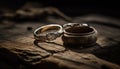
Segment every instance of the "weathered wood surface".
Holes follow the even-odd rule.
[[[66,16],[57,10],[57,13],[54,7],[53,10],[47,12],[50,16],[50,12],[59,14],[58,15],[58,16],[62,17],[58,19],[49,17],[44,20],[47,22],[40,22],[38,16],[38,20],[39,21],[35,22],[34,17],[36,17],[36,14],[43,14],[43,11],[42,13],[33,11],[28,11],[34,14],[31,16],[25,16],[22,14],[19,15],[26,18],[20,18],[16,19],[16,13],[14,14],[3,14],[3,16],[1,16],[0,31],[0,69],[120,69],[120,54],[119,56],[120,50],[120,27],[120,23],[119,25],[120,20],[118,19],[107,17],[96,15],[91,15],[83,16],[75,18],[72,19],[72,22],[76,22],[80,23],[82,22],[86,22],[91,25],[95,27],[98,31],[99,35],[98,36],[97,44],[91,47],[87,48],[83,48],[79,47],[79,48],[64,46],[62,41],[61,38],[56,39],[54,42],[50,43],[42,43],[34,44],[34,41],[33,32],[36,28],[46,24],[54,23],[61,24],[68,23],[65,21],[71,21],[69,17]],[[24,20],[24,19],[28,18],[28,21]],[[22,20],[24,21],[20,22],[18,21]],[[41,10],[44,11],[45,11],[45,9]],[[40,9],[36,9],[39,10],[40,12]],[[31,21],[29,22],[28,22],[29,20]],[[34,28],[33,29],[33,30],[30,29]],[[20,11],[22,10],[17,10]]]
[[[28,32],[27,27],[33,27],[33,30],[40,26],[44,24],[45,23],[21,23],[23,24],[18,23],[11,27],[11,25],[7,26],[8,24],[5,25],[1,24],[0,31],[0,68],[3,69],[15,69],[13,68],[21,69],[25,69],[29,68],[38,69],[40,68],[45,69],[84,69],[120,69],[119,63],[120,63],[119,59],[120,57],[119,52],[120,46],[119,48],[120,37],[119,28],[114,27],[100,24],[89,23],[92,25],[97,29],[99,33],[97,43],[95,46],[88,48],[75,48],[65,47],[62,42],[61,38],[59,38],[52,43],[38,43],[38,45],[36,45],[34,44],[33,31],[29,31]],[[75,21],[79,21],[79,18],[78,20]],[[88,16],[88,17],[92,18],[89,16]],[[99,19],[101,18],[100,16]],[[94,21],[93,19],[92,21]],[[101,58],[98,58],[99,57]],[[106,61],[107,60],[109,61]]]

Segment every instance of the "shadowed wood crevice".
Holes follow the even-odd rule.
[[[39,44],[39,42],[35,40],[34,43],[36,46],[52,54],[66,51],[67,50],[63,47],[64,46],[53,42],[40,42]]]

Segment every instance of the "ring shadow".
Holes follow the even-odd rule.
[[[57,52],[50,50],[49,50],[42,47],[37,43],[40,43],[42,41],[35,40],[34,41],[34,45],[48,52],[52,54]],[[53,42],[46,42],[44,41],[44,43],[54,44],[59,46],[63,46],[63,45]],[[42,43],[43,43],[43,42],[42,42]]]

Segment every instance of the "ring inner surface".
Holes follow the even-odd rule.
[[[56,32],[61,28],[57,26],[47,26],[45,27],[44,27],[40,29],[36,32],[36,34],[40,34],[43,35],[50,32]]]
[[[94,31],[94,29],[90,27],[73,27],[65,29],[65,32],[70,33],[77,34],[81,33],[80,34],[84,33],[82,34],[86,33],[90,33]]]

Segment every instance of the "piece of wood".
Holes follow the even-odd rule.
[[[119,57],[119,53],[118,49],[120,49],[119,44],[119,39],[118,37],[120,36],[119,29],[110,27],[108,26],[104,26],[96,24],[90,24],[92,25],[97,29],[99,33],[97,43],[96,45],[89,48],[80,48],[82,47],[76,48],[72,47],[74,48],[64,46],[62,41],[61,38],[59,38],[53,42],[51,43],[38,43],[38,45],[35,45],[34,42],[33,31],[29,31],[28,32],[27,27],[33,27],[33,30],[38,27],[42,25],[42,23],[25,23],[21,24],[15,24],[15,26],[9,29],[7,29],[3,27],[0,30],[1,31],[0,36],[0,68],[3,69],[7,68],[7,69],[11,68],[16,69],[28,69],[26,68],[33,69],[73,69],[113,69],[120,69],[120,66],[116,64],[115,63],[118,63],[113,61],[114,63],[113,63],[109,61],[115,60],[119,63],[120,61],[117,61],[120,59],[114,59]],[[109,59],[109,58],[114,57],[116,57],[113,59]],[[112,56],[110,55],[115,55],[113,54],[117,54],[116,56]],[[109,55],[109,57],[107,57],[106,54]],[[112,53],[109,53],[110,51]],[[98,58],[99,56],[101,58]],[[107,61],[106,61],[107,59],[109,60]],[[114,32],[115,34],[112,33]],[[105,54],[105,55],[101,55],[104,54]],[[106,57],[108,58],[104,58],[105,57]],[[97,55],[98,57],[96,57]],[[10,67],[9,65],[10,63]],[[102,58],[104,59],[101,59]],[[2,66],[3,65],[5,66]]]

